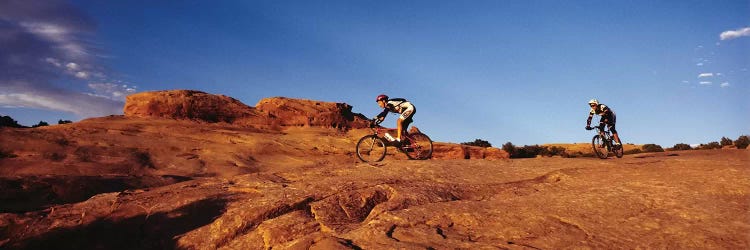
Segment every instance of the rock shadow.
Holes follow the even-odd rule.
[[[88,224],[72,228],[56,229],[38,236],[27,238],[14,242],[9,242],[2,248],[13,249],[176,249],[179,236],[200,227],[209,224],[225,212],[228,201],[224,199],[211,198],[194,202],[171,211],[120,219],[116,218],[103,218]]]

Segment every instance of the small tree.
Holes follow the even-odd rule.
[[[491,143],[485,140],[477,139],[473,142],[467,142],[461,143],[462,145],[475,146],[483,147],[487,148],[488,147],[492,147]]]
[[[510,142],[506,142],[502,147],[502,149],[508,153],[511,158],[516,154],[517,148]]]
[[[693,148],[689,145],[684,143],[677,143],[679,144],[675,144],[671,149],[672,150],[690,150]]]
[[[746,149],[750,143],[750,139],[747,135],[743,135],[738,137],[738,139],[734,141],[734,145],[739,149]]]
[[[9,127],[18,128],[22,128],[25,127],[17,123],[17,121],[16,121],[9,116],[0,116],[0,127]]]
[[[722,148],[721,144],[718,142],[711,142],[707,144],[702,144],[700,145],[700,149],[718,149]]]
[[[73,122],[69,120],[64,120],[60,119],[58,122],[58,124],[68,124]]]
[[[733,145],[733,141],[730,139],[726,137],[722,137],[720,141],[720,145],[723,147],[724,146],[728,146]]]
[[[35,128],[45,126],[49,126],[49,124],[48,123],[44,121],[41,121],[37,124],[32,126],[32,128]]]

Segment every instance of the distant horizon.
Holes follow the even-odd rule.
[[[477,139],[488,141],[494,148],[501,148],[503,144],[510,142],[517,146],[543,145],[558,144],[589,144],[590,142],[583,141],[573,142],[548,142],[532,144],[517,144],[511,141],[501,142],[493,142],[483,138],[475,138],[468,140],[459,142],[457,141],[436,141],[439,142],[455,143],[457,144],[471,142],[475,141]],[[682,143],[687,144],[694,148],[699,146],[708,144],[714,142],[720,142],[721,137],[713,141],[701,142],[695,143],[679,142],[672,145],[666,145],[650,142],[640,143],[624,142],[625,144],[636,145],[655,144],[661,146],[665,149],[673,147],[675,144]],[[60,118],[52,120],[45,120],[43,119],[35,122],[27,123],[23,123],[11,116],[0,113],[0,117],[8,116],[17,121],[18,124],[29,128],[42,122],[47,122],[49,126],[58,125],[59,120],[69,121],[73,120],[64,119]],[[343,102],[310,99],[299,97],[275,96],[271,96],[259,99],[256,103],[263,99],[277,97],[325,102],[341,103]],[[737,140],[740,136],[750,136],[750,134],[742,134],[735,137],[727,136],[722,136],[730,139],[733,141]],[[105,117],[107,116],[103,116],[99,117],[90,117],[74,121],[72,122],[80,122],[81,120]],[[254,104],[243,103],[250,107],[255,107]],[[355,114],[360,114],[366,116],[364,113],[352,112]],[[142,91],[145,92],[158,92],[159,90],[154,91]],[[390,126],[384,123],[385,128]],[[168,91],[170,90],[160,90],[162,91]],[[209,94],[213,94],[215,93],[211,93],[205,92]],[[125,114],[117,114],[121,116]],[[189,90],[187,89],[179,89],[182,90]],[[233,98],[232,96],[224,95]],[[394,117],[394,114],[389,115]],[[199,89],[194,91],[200,91]],[[214,94],[216,95],[222,95],[220,94]]]
[[[534,145],[552,141],[587,141],[593,134],[584,129],[589,109],[587,102],[594,97],[617,113],[617,129],[624,143],[668,145],[706,143],[725,137],[750,134],[750,30],[750,1],[576,1],[572,2],[511,0],[507,1],[357,1],[331,0],[320,3],[307,1],[179,1],[13,0],[0,2],[0,112],[26,125],[47,119],[79,121],[86,118],[121,114],[126,95],[145,91],[189,89],[230,96],[251,106],[264,97],[281,96],[351,104],[355,112],[371,117],[380,111],[373,99],[380,94],[409,99],[417,107],[413,125],[425,130],[436,141],[467,142],[478,138],[500,144]],[[386,125],[395,126],[395,115],[389,115]]]

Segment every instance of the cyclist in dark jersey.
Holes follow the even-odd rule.
[[[616,123],[616,116],[615,112],[605,105],[599,103],[597,99],[592,99],[588,102],[591,109],[588,116],[586,129],[589,130],[594,129],[590,126],[593,117],[595,114],[601,116],[598,127],[603,131],[605,123],[607,125],[612,133],[615,140],[616,145],[622,145],[615,127]]]
[[[414,105],[408,101],[402,98],[397,98],[389,99],[388,95],[381,94],[376,97],[376,101],[381,108],[385,109],[373,119],[381,122],[385,119],[386,115],[390,112],[397,113],[401,114],[397,121],[397,131],[396,142],[400,144],[402,134],[406,132],[408,127],[413,121],[413,117],[416,111]]]

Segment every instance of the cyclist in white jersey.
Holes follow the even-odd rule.
[[[593,99],[589,101],[589,105],[591,109],[588,116],[586,129],[589,130],[594,129],[590,126],[593,117],[595,114],[601,116],[598,126],[600,130],[604,130],[604,125],[608,126],[614,137],[616,145],[622,145],[615,127],[616,123],[616,116],[615,112],[605,105],[599,103],[597,99]]]
[[[376,101],[381,108],[385,109],[373,119],[381,122],[385,119],[386,115],[390,112],[401,114],[400,115],[397,121],[397,134],[396,138],[397,143],[400,143],[402,134],[406,132],[408,127],[413,121],[413,117],[416,111],[414,105],[408,101],[402,98],[397,98],[389,99],[388,95],[381,94],[376,97]]]

